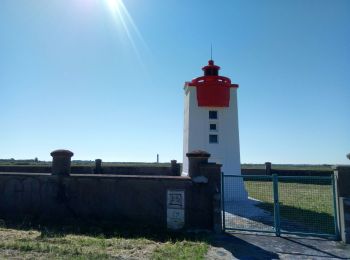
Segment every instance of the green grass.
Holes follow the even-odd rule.
[[[174,240],[170,238],[164,241],[142,237],[122,237],[117,235],[106,237],[102,235],[64,234],[57,232],[42,232],[34,230],[24,230],[4,228],[0,228],[0,259],[9,258],[24,259],[127,259],[131,258],[135,259],[204,259],[210,245],[203,241]]]
[[[115,166],[120,167],[170,167],[170,162],[163,163],[139,162],[103,162],[103,167],[107,167]],[[33,167],[38,167],[51,166],[52,162],[50,161],[40,161],[36,162],[33,160],[12,160],[0,159],[0,166],[22,166],[24,167],[28,166]],[[76,160],[72,160],[71,165],[74,166],[81,166],[94,167],[95,165],[95,161]]]
[[[319,165],[297,164],[273,164],[272,167],[275,170],[305,170],[330,171],[332,170],[331,165],[325,165],[327,164]],[[0,159],[0,166],[51,166],[51,161],[39,161],[41,160],[36,161],[33,159],[18,160],[12,159]],[[162,163],[140,162],[103,162],[103,166],[150,166],[154,167],[158,166],[162,167],[163,166],[169,167],[171,162]],[[93,167],[95,164],[95,160],[76,160],[72,159],[72,166],[89,166]],[[241,165],[242,169],[265,169],[265,164],[252,164],[244,163]]]
[[[272,169],[275,170],[308,170],[313,171],[311,170],[318,171],[332,171],[332,167],[331,165],[323,164],[319,165],[303,164],[272,164]],[[265,165],[263,164],[248,164],[244,163],[241,165],[242,169],[265,169]]]
[[[208,244],[202,242],[202,243],[191,242],[187,241],[177,241],[179,242],[172,243],[168,242],[166,243],[161,247],[156,248],[153,253],[152,258],[161,260],[162,259],[203,259],[203,257],[206,253],[208,250]]]
[[[321,231],[332,235],[334,232],[332,185],[327,185],[306,183],[284,182],[279,182],[278,188],[279,192],[280,211],[282,220],[288,220],[294,223],[300,223],[304,229],[310,232],[315,231]],[[273,213],[273,197],[272,182],[256,181],[245,181],[245,186],[250,197],[254,198],[263,202],[258,206]]]

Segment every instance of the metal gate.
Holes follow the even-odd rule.
[[[236,230],[239,231],[260,232],[273,233],[277,236],[283,234],[290,234],[328,237],[334,239],[338,239],[339,235],[337,224],[337,217],[334,178],[333,176],[322,177],[318,176],[279,176],[275,174],[269,176],[251,175],[252,176],[232,175],[222,175],[222,186],[223,230],[228,231]]]

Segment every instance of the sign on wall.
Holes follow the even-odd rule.
[[[167,228],[175,230],[183,228],[185,223],[185,191],[183,190],[167,190]]]

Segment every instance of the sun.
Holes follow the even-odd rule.
[[[120,9],[122,4],[122,0],[106,0],[106,2],[109,8],[112,12],[119,11]]]

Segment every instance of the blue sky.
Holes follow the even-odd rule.
[[[155,161],[158,152],[161,161],[182,160],[183,83],[202,74],[201,68],[210,59],[210,45],[213,44],[213,59],[221,68],[221,75],[227,76],[240,85],[238,95],[241,160],[245,163],[299,163],[322,164],[348,163],[345,154],[350,152],[350,0],[238,0],[216,1],[191,0],[143,1],[125,0],[112,11],[109,0],[1,0],[0,5],[0,158],[38,158],[42,160],[51,160],[49,153],[56,148],[71,149],[75,154],[74,158],[91,160],[98,158],[108,161]]]

